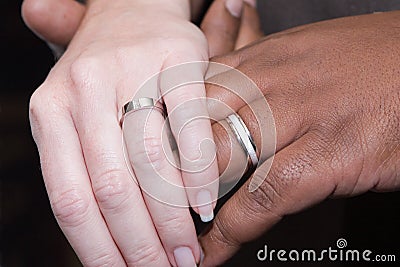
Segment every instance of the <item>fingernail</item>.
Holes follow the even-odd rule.
[[[254,8],[258,7],[257,6],[257,0],[244,0],[244,2],[245,2]]]
[[[208,190],[202,190],[198,192],[197,199],[199,213],[200,217],[203,222],[210,222],[214,217],[211,194]]]
[[[176,263],[178,267],[193,267],[197,266],[196,263],[196,262],[191,249],[187,247],[180,247],[174,250],[174,255]]]
[[[243,0],[226,0],[225,5],[225,6],[231,15],[237,18],[240,18],[242,12],[243,4]]]

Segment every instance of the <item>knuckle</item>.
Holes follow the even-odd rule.
[[[184,217],[180,214],[176,214],[176,215],[166,217],[161,220],[156,221],[155,224],[158,232],[161,233],[173,233],[177,235],[175,236],[179,236],[179,232],[180,233],[186,229],[187,222]]]
[[[43,111],[42,108],[42,95],[41,95],[39,90],[36,90],[32,95],[30,99],[29,106],[29,116],[31,123],[35,123],[36,124],[40,122],[41,115]]]
[[[248,203],[246,206],[251,210],[260,212],[264,213],[275,214],[279,195],[276,183],[272,181],[271,175],[265,179],[258,189],[250,193],[249,194]]]
[[[46,114],[51,114],[66,110],[67,98],[65,92],[65,88],[60,88],[60,90],[53,90],[54,87],[56,87],[53,82],[46,81],[38,88],[35,91],[30,98],[29,109],[31,113],[40,113],[38,114],[43,115],[42,113],[46,112]]]
[[[74,188],[63,192],[57,193],[53,193],[52,195],[57,197],[50,197],[50,202],[55,216],[61,225],[69,227],[75,227],[86,222],[88,218],[88,214],[90,205],[90,197],[88,193],[83,191],[79,189]]]
[[[133,186],[130,182],[129,176],[125,170],[115,169],[108,169],[103,171],[94,178],[92,179],[93,187],[93,191],[96,197],[97,202],[98,202],[102,209],[114,211],[116,213],[121,212],[126,209],[128,205],[128,201],[133,194]]]
[[[139,144],[135,147],[139,148],[135,152],[135,157],[136,161],[140,164],[151,164],[155,170],[159,170],[162,168],[165,158],[163,144],[161,139],[157,137],[151,136],[145,136],[143,140],[142,139],[143,144]]]
[[[150,163],[159,165],[163,158],[163,153],[164,155],[163,147],[161,139],[152,137],[150,138],[145,138],[144,143],[146,154],[148,156]]]
[[[70,78],[73,85],[71,89],[75,89],[79,93],[84,93],[88,87],[89,88],[94,84],[98,82],[98,80],[105,76],[102,75],[102,65],[100,57],[94,57],[82,55],[71,63],[69,71],[70,73]]]
[[[230,231],[229,228],[224,220],[222,220],[218,217],[216,217],[213,226],[212,231],[210,231],[211,237],[214,242],[223,247],[236,247],[240,245],[240,241],[235,238],[234,232]]]
[[[44,82],[44,84],[36,90],[34,92],[31,96],[29,104],[29,115],[31,122],[33,122],[40,123],[44,117],[45,115],[46,110],[48,110],[48,107],[51,102],[53,97],[50,92],[51,91],[47,90],[47,86]]]
[[[36,139],[36,135],[41,132],[41,128],[45,125],[53,124],[54,120],[55,120],[61,116],[68,116],[69,113],[65,111],[68,109],[66,97],[63,97],[61,92],[53,92],[56,90],[51,90],[51,86],[46,81],[33,93],[30,99],[29,104],[29,118],[34,138]],[[61,89],[56,91],[62,91]]]
[[[125,256],[128,266],[156,266],[160,263],[161,259],[162,251],[153,244],[152,244],[145,241],[141,242],[139,247],[136,247],[132,250]]]
[[[301,158],[294,159],[289,159],[285,161],[276,161],[269,172],[260,168],[258,172],[256,172],[254,180],[265,179],[258,189],[248,194],[250,203],[247,206],[251,209],[253,208],[259,212],[260,210],[272,215],[281,216],[284,212],[282,209],[285,202],[290,194],[290,190],[300,181],[302,174],[307,167],[308,161]]]
[[[121,265],[118,259],[120,257],[114,253],[110,253],[109,251],[105,251],[100,254],[96,254],[94,258],[92,255],[91,255],[85,258],[82,258],[81,260],[84,266],[91,266],[95,267],[106,266],[119,266]]]
[[[327,127],[321,127],[313,130],[309,133],[312,140],[309,144],[309,148],[313,148],[318,157],[315,161],[324,166],[324,176],[334,185],[335,189],[334,194],[337,195],[347,196],[353,193],[356,189],[364,171],[364,160],[366,153],[362,140],[366,140],[363,131],[359,131],[358,126],[353,123],[352,120],[348,120],[335,123]],[[320,169],[315,172],[321,172],[321,167]]]
[[[131,67],[131,63],[133,59],[139,60],[141,55],[142,55],[146,54],[142,47],[139,43],[134,44],[136,45],[119,45],[115,47],[113,52],[112,53],[112,57],[118,65],[122,67],[124,69],[130,69]]]

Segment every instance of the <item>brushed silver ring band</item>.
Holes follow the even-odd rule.
[[[123,115],[125,115],[130,112],[146,108],[154,108],[161,112],[163,114],[164,114],[164,110],[160,107],[155,105],[155,100],[152,98],[147,97],[143,97],[143,98],[134,99],[125,104],[123,108]]]
[[[164,109],[154,103],[157,102],[152,98],[147,97],[143,97],[143,98],[134,99],[130,101],[123,106],[121,124],[123,121],[124,117],[130,113],[143,109],[153,109],[159,111],[163,117],[165,117],[165,113]]]
[[[234,132],[236,138],[242,147],[248,157],[248,161],[249,169],[254,169],[257,167],[259,160],[256,152],[257,150],[255,143],[247,127],[241,118],[238,114],[232,114],[225,119],[233,132]]]

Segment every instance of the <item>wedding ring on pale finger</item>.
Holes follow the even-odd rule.
[[[238,114],[231,114],[225,119],[233,132],[235,134],[236,138],[242,147],[248,158],[248,171],[254,170],[257,166],[259,161],[257,154],[257,149],[254,141],[247,127],[241,118]]]
[[[162,114],[163,117],[165,117],[165,113],[164,109],[154,103],[157,102],[152,98],[147,97],[143,97],[143,98],[134,99],[130,101],[123,106],[122,116],[121,123],[122,124],[124,117],[130,113],[143,109],[154,109],[158,111]]]

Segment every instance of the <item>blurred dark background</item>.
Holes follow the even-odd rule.
[[[81,266],[71,249],[52,215],[42,179],[37,151],[30,133],[28,117],[28,104],[30,95],[39,86],[54,63],[52,54],[45,44],[33,35],[24,25],[20,15],[20,6],[23,1],[1,0],[0,44],[2,59],[0,75],[0,204],[0,267],[27,266]],[[397,266],[400,259],[399,239],[400,235],[400,193],[381,194],[369,193],[349,200],[328,200],[321,204],[302,213],[287,217],[261,239],[246,246],[225,266],[306,266],[311,264],[267,262],[257,262],[256,252],[267,244],[270,249],[323,249],[336,246],[336,239],[345,238],[352,249],[369,249],[376,253],[397,255]],[[258,0],[264,24],[263,28],[267,34],[297,25],[330,18],[380,11],[400,9],[400,0]],[[324,262],[314,266],[366,266],[365,262],[358,264],[353,263],[345,264]],[[387,263],[375,264],[370,266],[391,265]]]

